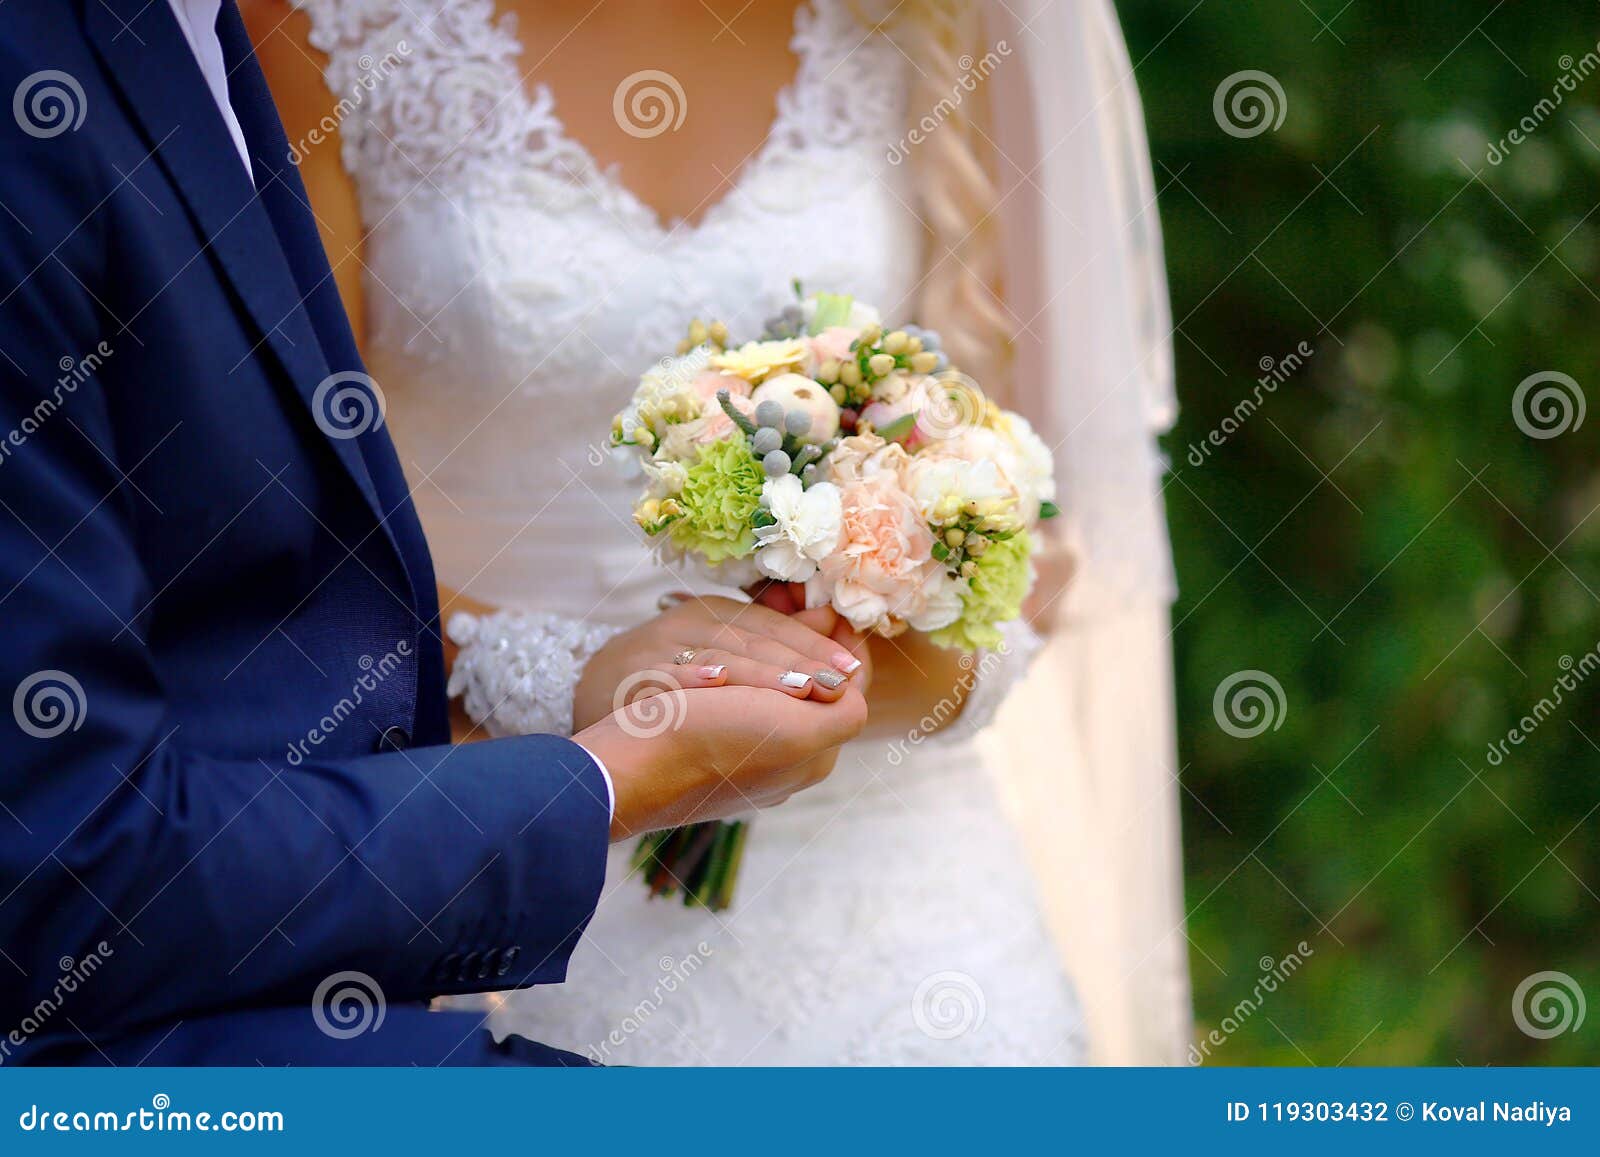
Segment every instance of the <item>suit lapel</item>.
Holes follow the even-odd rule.
[[[327,431],[326,405],[316,392],[331,371],[264,199],[251,184],[176,19],[165,0],[96,0],[85,8],[86,32],[147,137],[156,157],[193,215],[215,259],[268,348],[281,365],[321,429]],[[377,517],[384,515],[356,438],[327,437],[323,440],[335,453]],[[261,182],[276,197],[285,193],[269,186],[282,179],[278,169],[257,169]],[[260,151],[241,115],[252,158]],[[253,60],[245,62],[260,77]]]

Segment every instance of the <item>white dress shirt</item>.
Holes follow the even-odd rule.
[[[169,4],[194,56],[248,174],[254,178],[243,131],[229,101],[228,78],[222,48],[216,29],[222,0],[169,0]]]

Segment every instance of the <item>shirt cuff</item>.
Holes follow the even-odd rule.
[[[608,797],[608,818],[615,819],[615,790],[610,772],[602,760],[593,752],[581,744],[577,745],[586,752],[596,765],[606,786]]]

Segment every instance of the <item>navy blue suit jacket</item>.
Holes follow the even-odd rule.
[[[541,736],[450,747],[433,570],[398,462],[369,390],[289,147],[231,1],[220,21],[232,94],[254,165],[253,187],[166,0],[12,0],[0,7],[0,93],[19,115],[0,117],[0,1035],[0,1059],[141,1059],[206,1062],[474,1059],[460,1022],[420,1013],[413,1003],[435,995],[560,981],[602,886],[609,822],[606,786],[595,763],[570,740]],[[384,1027],[353,1044],[319,1031],[310,1003],[323,980],[349,970],[372,977],[390,1007]],[[62,994],[63,970],[93,956],[98,968]]]

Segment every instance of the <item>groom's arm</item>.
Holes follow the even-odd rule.
[[[94,375],[63,391],[58,359],[84,355],[114,331],[90,289],[107,245],[92,214],[92,183],[71,171],[72,149],[12,133],[0,140],[0,200],[16,218],[0,229],[0,978],[0,1021],[12,1026],[59,993],[65,959],[102,958],[93,976],[76,984],[46,1032],[96,1031],[255,1002],[307,1002],[322,980],[345,969],[368,973],[391,1001],[559,979],[601,890],[610,823],[605,782],[592,758],[566,739],[535,737],[349,759],[221,760],[189,746],[144,636],[155,589],[141,561],[108,402]]]

